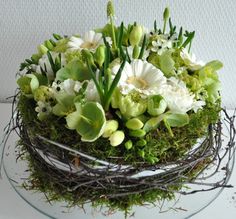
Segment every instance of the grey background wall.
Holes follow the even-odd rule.
[[[51,37],[51,33],[69,34],[76,33],[82,33],[94,27],[103,26],[107,20],[106,15],[106,0],[0,0],[0,102],[6,101],[6,97],[11,96],[16,88],[15,75],[19,68],[19,63],[36,51],[37,45]],[[216,59],[223,61],[224,65],[224,69],[219,72],[222,83],[222,87],[223,105],[229,108],[236,107],[236,47],[236,0],[114,0],[118,25],[123,19],[125,23],[136,21],[151,29],[155,18],[161,25],[162,13],[165,6],[169,6],[171,10],[171,16],[174,23],[180,25],[190,30],[196,30],[196,36],[193,45],[193,52],[200,58],[205,61]]]

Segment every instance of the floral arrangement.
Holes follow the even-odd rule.
[[[31,154],[28,158],[31,163],[32,176],[29,188],[44,191],[54,191],[54,199],[64,198],[75,204],[91,201],[96,205],[104,204],[115,209],[127,210],[135,204],[141,205],[145,202],[173,198],[176,191],[180,192],[184,181],[193,182],[205,167],[216,160],[218,151],[212,143],[214,138],[214,127],[218,127],[220,107],[220,83],[217,72],[222,66],[221,61],[201,62],[190,52],[195,33],[178,29],[169,18],[169,9],[165,8],[163,16],[164,24],[160,29],[156,21],[151,31],[135,22],[126,26],[122,22],[118,27],[114,23],[114,9],[111,1],[108,1],[107,10],[108,23],[102,28],[88,31],[84,35],[62,36],[53,33],[54,39],[50,39],[38,46],[38,52],[21,64],[21,74],[17,81],[19,87],[17,111],[20,124],[22,149]],[[193,147],[201,137],[204,141],[197,148]],[[55,165],[49,165],[55,160],[60,161]]]

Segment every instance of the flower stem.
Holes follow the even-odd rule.
[[[117,47],[116,38],[114,26],[113,18],[114,17],[110,16],[110,21],[112,33],[112,39],[113,43],[112,46],[116,51]]]

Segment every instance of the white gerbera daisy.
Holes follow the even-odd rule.
[[[96,33],[92,30],[90,31],[85,33],[83,37],[81,38],[73,36],[70,39],[68,43],[68,47],[69,51],[74,51],[79,50],[79,51],[83,49],[87,49],[91,51],[95,51],[98,47],[99,45],[104,44],[103,40],[102,35],[101,33]],[[108,37],[105,39],[109,42],[107,43],[111,43],[111,41],[110,37]]]
[[[198,61],[196,60],[196,56],[193,54],[188,53],[188,52],[184,47],[180,52],[180,56],[184,62],[187,67],[191,70],[197,70],[204,66],[206,64],[202,61]]]
[[[119,90],[120,88],[121,93],[125,95],[132,91],[135,91],[139,93],[144,98],[148,96],[148,95],[159,94],[161,93],[164,88],[165,90],[166,82],[166,78],[161,71],[151,64],[146,61],[138,60],[140,59],[135,59],[129,64],[127,61],[122,72],[120,80],[118,84]],[[117,65],[112,68],[113,75],[117,73],[121,65]]]
[[[202,107],[206,103],[203,101],[197,101],[194,94],[190,93],[184,82],[173,77],[169,78],[167,83],[168,85],[162,94],[167,103],[168,107],[172,113],[185,113],[192,109],[196,112],[196,111]]]

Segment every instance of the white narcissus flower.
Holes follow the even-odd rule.
[[[180,56],[184,62],[187,67],[191,70],[197,70],[204,66],[206,64],[202,61],[197,61],[196,56],[193,54],[188,53],[188,52],[184,47],[180,52]]]
[[[102,35],[101,33],[96,33],[92,30],[87,32],[86,32],[82,38],[81,38],[74,36],[71,37],[68,43],[68,49],[69,51],[73,51],[87,49],[93,52],[99,47],[97,46],[104,44],[103,40]],[[111,45],[111,39],[110,37],[106,37],[106,39]]]
[[[199,101],[195,100],[195,95],[189,92],[184,82],[173,77],[172,77],[168,79],[168,85],[167,87],[162,94],[162,95],[167,103],[168,107],[172,113],[178,113],[183,114],[187,112],[192,109],[196,112],[196,111],[206,104],[205,103],[204,101]]]
[[[39,59],[38,65],[33,67],[35,68],[37,73],[42,73],[41,68],[45,73],[46,71],[46,74],[49,80],[53,80],[54,78],[54,74],[49,61],[48,56],[49,55],[45,54]],[[65,56],[62,52],[61,55],[61,66],[64,67],[66,65],[66,61]],[[56,57],[60,56],[59,55],[59,53],[53,52],[50,51],[50,53],[54,62],[55,62]]]
[[[126,62],[123,70],[121,76],[118,86],[122,94],[126,95],[132,91],[136,91],[137,92],[144,98],[150,95],[156,94],[160,94],[165,87],[166,85],[166,78],[161,71],[151,64],[146,61],[138,60],[140,59],[134,59],[130,64]],[[117,65],[112,68],[112,73],[115,74],[117,73],[121,65]]]

